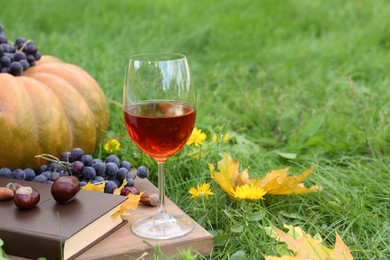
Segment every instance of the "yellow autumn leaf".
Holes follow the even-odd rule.
[[[121,190],[124,188],[127,183],[126,179],[124,179],[120,187],[119,187],[113,191],[114,196],[115,195],[119,195],[121,194]]]
[[[99,183],[93,184],[90,182],[88,182],[84,187],[83,185],[82,189],[85,190],[96,192],[104,192],[105,184],[105,182],[101,182]]]
[[[208,164],[211,176],[228,195],[233,198],[248,199],[256,200],[257,199],[263,199],[264,194],[274,194],[285,195],[294,193],[296,194],[307,193],[317,191],[322,189],[322,187],[315,185],[309,188],[306,188],[303,183],[305,179],[314,169],[314,167],[305,171],[301,176],[287,176],[288,169],[284,169],[274,170],[268,173],[263,179],[258,178],[250,180],[247,168],[243,172],[239,173],[239,160],[233,160],[229,154],[225,153],[223,157],[218,163],[219,173],[213,164]]]
[[[120,209],[111,216],[115,217],[119,215],[130,215],[129,210],[134,210],[138,207],[139,201],[141,197],[142,193],[138,195],[135,195],[130,193],[127,195],[127,199],[120,205]]]
[[[302,175],[296,176],[287,176],[288,172],[288,168],[284,169],[274,170],[266,174],[264,178],[259,181],[264,190],[269,194],[285,195],[294,193],[297,194],[308,193],[323,189],[319,186],[315,185],[309,188],[306,188],[303,183],[306,177],[310,175],[314,169],[312,166],[311,169],[307,169]]]
[[[234,197],[236,187],[246,184],[250,184],[250,178],[249,180],[248,170],[246,169],[241,173],[238,172],[239,166],[239,161],[234,161],[228,153],[224,153],[223,159],[218,162],[218,168],[220,172],[217,172],[213,164],[209,164],[209,168],[211,173],[212,178],[220,185],[220,187],[232,197]]]
[[[277,240],[286,243],[288,248],[289,249],[294,252],[294,256],[288,255],[284,255],[280,257],[272,256],[264,256],[266,260],[273,260],[277,259],[282,260],[294,260],[317,259],[322,259],[337,260],[342,259],[349,260],[353,259],[349,249],[342,240],[336,231],[336,240],[334,249],[331,249],[321,244],[321,240],[315,239],[306,233],[298,227],[286,226],[291,230],[287,233],[274,227],[270,227],[266,228],[266,233]]]

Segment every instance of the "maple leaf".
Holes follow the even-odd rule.
[[[127,211],[130,210],[134,210],[138,207],[139,201],[141,197],[142,193],[138,195],[135,195],[130,193],[127,195],[127,199],[120,205],[120,209],[111,216],[114,217],[115,217],[119,215],[129,215],[131,214]]]
[[[223,159],[218,162],[218,168],[220,172],[216,172],[214,164],[209,164],[209,168],[211,173],[212,178],[220,185],[220,187],[232,197],[235,197],[235,191],[236,187],[246,184],[250,184],[251,182],[248,174],[248,170],[246,169],[241,173],[238,172],[239,166],[239,161],[234,161],[228,153],[224,153]]]
[[[335,246],[333,250],[321,244],[322,239],[316,239],[305,233],[300,227],[296,227],[290,226],[285,225],[289,230],[288,234],[274,227],[269,227],[265,228],[266,232],[269,236],[274,238],[278,241],[286,243],[288,248],[289,249],[294,252],[295,256],[288,255],[284,255],[280,257],[272,256],[264,256],[266,260],[273,260],[277,259],[281,260],[299,260],[318,259],[337,260],[342,259],[349,260],[353,259],[349,249],[342,240],[336,231],[336,241]]]
[[[297,194],[308,193],[323,189],[321,186],[315,185],[309,188],[306,188],[303,183],[304,179],[311,174],[315,167],[311,167],[310,169],[305,170],[303,174],[298,176],[287,176],[288,168],[276,170],[274,170],[266,174],[264,178],[259,181],[264,190],[269,194],[275,194],[282,195],[293,194],[293,193]]]
[[[301,176],[287,176],[288,168],[284,169],[274,170],[268,173],[263,179],[259,178],[251,180],[249,177],[247,168],[239,174],[239,161],[233,160],[229,154],[225,153],[223,157],[218,163],[219,172],[216,171],[214,164],[209,164],[210,173],[212,177],[227,194],[233,198],[250,199],[263,199],[264,194],[272,194],[285,195],[294,193],[297,194],[307,193],[317,191],[322,189],[322,187],[315,185],[309,188],[306,188],[303,183],[306,177],[309,176],[314,169],[314,167],[305,171]]]
[[[101,182],[93,184],[90,182],[89,182],[84,186],[83,185],[82,189],[85,190],[96,192],[104,192],[105,184],[105,182]]]

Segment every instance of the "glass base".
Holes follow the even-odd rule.
[[[167,214],[160,214],[160,215],[141,218],[133,223],[132,228],[133,233],[140,237],[158,240],[170,239],[179,237],[183,236],[187,234],[193,230],[195,226],[193,222],[189,217],[185,216],[171,216]]]

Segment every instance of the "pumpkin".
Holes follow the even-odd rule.
[[[52,56],[43,55],[35,66],[26,70],[23,76],[16,77],[7,73],[0,73],[0,167],[7,167],[11,169],[20,168],[31,168],[35,169],[46,162],[34,157],[39,154],[46,153],[59,157],[65,151],[70,151],[76,147],[81,147],[87,154],[95,151],[104,136],[104,131],[108,128],[109,112],[107,100],[99,84],[83,69],[75,65],[66,63]]]

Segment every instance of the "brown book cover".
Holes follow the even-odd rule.
[[[39,191],[41,197],[39,203],[34,209],[24,210],[17,209],[12,200],[6,201],[0,201],[0,237],[4,243],[3,248],[7,254],[31,258],[45,257],[48,259],[73,259],[120,227],[126,223],[120,216],[114,218],[110,215],[117,210],[122,202],[126,200],[127,197],[81,190],[77,195],[76,199],[67,204],[59,204],[52,198],[51,191],[51,185],[32,182],[26,182],[12,179],[0,178],[0,187],[4,187],[8,182],[17,182],[25,186],[30,186]]]

